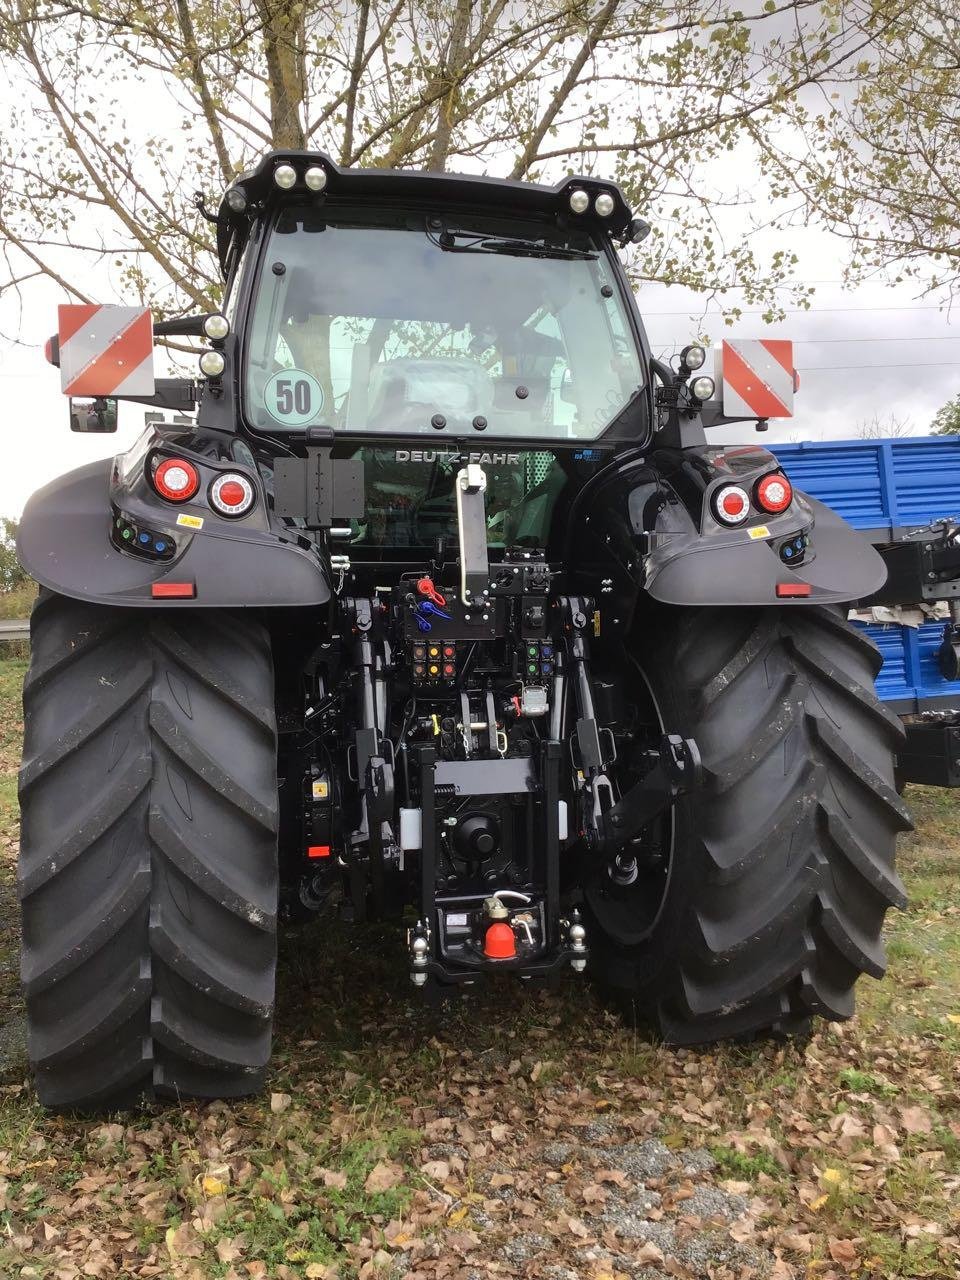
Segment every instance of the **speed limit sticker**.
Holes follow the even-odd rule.
[[[305,426],[313,422],[322,410],[324,399],[323,390],[319,381],[310,373],[296,369],[287,369],[273,374],[266,384],[264,391],[264,402],[266,410],[275,420],[289,427]]]

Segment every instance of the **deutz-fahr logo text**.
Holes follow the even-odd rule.
[[[519,452],[471,452],[467,454],[437,450],[417,450],[397,449],[395,453],[395,461],[400,462],[453,464],[462,463],[485,465],[514,465],[519,464],[521,456]]]

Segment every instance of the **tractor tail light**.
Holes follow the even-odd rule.
[[[227,472],[220,475],[211,483],[208,493],[210,505],[222,515],[232,517],[244,516],[253,506],[255,499],[255,492],[252,484],[244,474]]]
[[[786,510],[792,502],[793,492],[791,483],[782,472],[772,472],[762,477],[757,483],[755,491],[755,499],[757,504],[762,510],[771,514],[778,514]]]
[[[178,503],[190,500],[198,492],[200,481],[198,471],[192,463],[180,458],[165,458],[158,464],[151,477],[152,486],[159,495],[168,501]]]
[[[746,491],[738,485],[725,485],[715,493],[713,501],[714,512],[718,520],[725,525],[737,525],[746,520],[750,513],[750,499]]]

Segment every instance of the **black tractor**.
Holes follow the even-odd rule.
[[[395,920],[416,998],[506,974],[539,981],[585,972],[677,1045],[808,1029],[811,1017],[849,1018],[859,974],[883,975],[882,917],[905,898],[894,868],[895,835],[911,825],[892,772],[900,726],[873,694],[878,653],[846,620],[847,605],[882,585],[880,556],[826,506],[796,491],[764,448],[711,446],[704,432],[724,419],[701,347],[687,347],[670,367],[654,359],[618,250],[648,231],[611,181],[571,177],[552,187],[479,177],[340,169],[322,153],[272,153],[228,189],[213,221],[225,284],[223,313],[157,323],[156,335],[207,339],[198,379],[160,379],[143,401],[179,416],[150,426],[131,451],[67,474],[33,496],[19,528],[21,561],[40,586],[25,693],[20,889],[30,1057],[43,1104],[97,1110],[149,1097],[231,1097],[259,1090],[270,1062],[277,927],[331,910],[352,921]],[[112,400],[80,429],[116,429]]]

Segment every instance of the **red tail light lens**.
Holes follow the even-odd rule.
[[[179,503],[187,501],[197,493],[200,481],[197,469],[187,460],[175,458],[167,458],[159,463],[152,475],[152,484],[157,493],[166,500]]]
[[[208,494],[211,505],[222,515],[233,517],[244,515],[252,508],[255,500],[255,491],[250,481],[240,473],[224,473],[216,478],[210,486]]]
[[[757,484],[755,494],[757,505],[763,510],[772,514],[777,514],[786,510],[791,504],[793,496],[792,486],[786,476],[781,472],[773,472],[762,477]]]
[[[715,493],[713,501],[714,511],[718,520],[727,525],[736,525],[742,523],[750,513],[750,503],[749,496],[743,488],[737,485],[725,485]]]

